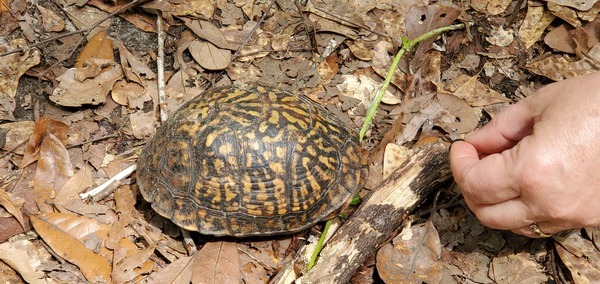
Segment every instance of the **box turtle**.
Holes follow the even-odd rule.
[[[329,112],[306,97],[286,92],[277,88],[251,83],[209,89],[183,105],[160,127],[143,149],[137,163],[137,181],[142,195],[158,213],[185,229],[215,236],[262,236],[297,232],[341,211],[364,184],[368,173],[367,161],[362,158],[360,144],[355,131]]]

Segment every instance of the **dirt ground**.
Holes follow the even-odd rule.
[[[317,241],[323,229],[323,221],[307,230],[289,235],[244,238],[214,237],[190,231],[192,243],[184,244],[180,228],[156,214],[138,192],[135,173],[121,178],[101,193],[83,199],[79,197],[136,164],[141,149],[159,126],[161,114],[169,115],[185,102],[209,88],[243,82],[258,82],[306,96],[358,131],[368,122],[362,145],[370,162],[370,174],[360,194],[364,201],[377,192],[390,176],[428,144],[439,143],[445,146],[486,124],[503,108],[526,97],[545,84],[598,70],[600,55],[600,1],[418,0],[360,1],[228,1],[224,0],[111,2],[107,1],[0,0],[0,162],[0,283],[288,283],[304,274],[297,283],[336,283],[333,279],[311,282],[306,271],[306,259],[296,254]],[[467,208],[449,174],[440,169],[431,169],[445,181],[409,205],[405,213],[392,216],[383,213],[370,222],[383,224],[393,219],[402,224],[378,246],[358,253],[366,258],[357,269],[330,272],[349,283],[593,283],[600,280],[600,255],[594,229],[581,230],[565,238],[532,239],[484,227]],[[392,75],[387,74],[396,54],[414,39],[433,30],[453,26],[448,30],[434,34],[407,50]],[[371,122],[365,117],[387,75],[390,82]],[[158,31],[163,30],[164,56],[159,52]],[[158,29],[157,15],[161,16],[162,28]]]

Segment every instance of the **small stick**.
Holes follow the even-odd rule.
[[[159,107],[160,118],[161,122],[165,122],[168,117],[168,108],[166,102],[165,86],[164,77],[164,40],[165,34],[162,28],[162,18],[160,12],[157,16],[157,43],[158,47],[157,62],[157,88]]]
[[[100,193],[105,193],[103,195],[106,196],[110,193],[106,193],[103,192],[107,189],[115,182],[118,182],[132,174],[136,168],[136,163],[123,170],[101,185],[87,192],[80,194],[80,197],[85,200],[90,198],[95,199]],[[112,187],[113,190],[116,187]]]

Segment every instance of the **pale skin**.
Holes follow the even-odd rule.
[[[539,237],[529,226],[535,222],[543,233],[551,234],[570,229],[600,226],[600,71],[547,85],[521,101],[504,109],[490,123],[466,138],[453,144],[450,153],[451,168],[455,179],[460,188],[467,204],[481,222],[491,228],[506,230],[533,238]]]

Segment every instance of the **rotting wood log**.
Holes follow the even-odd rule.
[[[382,245],[391,238],[403,221],[403,217],[422,202],[429,195],[451,178],[447,145],[439,142],[425,146],[419,150],[387,179],[370,193],[351,216],[347,219],[326,245],[322,251],[316,265],[304,275],[296,280],[296,283],[347,283],[361,265]],[[288,275],[285,277],[275,277],[271,283],[289,283],[291,272],[284,267],[280,272],[281,276]],[[289,263],[286,267],[292,269],[296,263]],[[293,262],[300,261],[304,257],[297,257]]]

